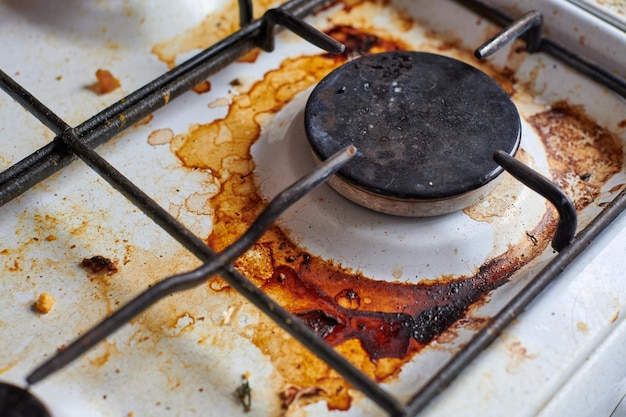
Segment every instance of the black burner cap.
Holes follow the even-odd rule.
[[[0,416],[5,417],[51,417],[43,404],[27,390],[16,386],[5,383],[0,383]]]
[[[508,95],[492,78],[475,68],[458,60],[435,54],[405,51],[394,51],[362,57],[347,63],[332,72],[317,85],[309,98],[305,111],[305,128],[314,153],[323,161],[347,144],[354,144],[363,156],[348,163],[339,173],[340,178],[371,193],[396,199],[419,200],[447,199],[475,190],[488,183],[503,171],[491,158],[495,150],[503,150],[513,155],[517,152],[520,140],[521,124],[517,109]]]

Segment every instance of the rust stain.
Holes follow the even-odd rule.
[[[110,354],[109,352],[105,352],[105,353],[98,357],[90,360],[90,364],[97,367],[101,367],[102,366],[109,360]]]
[[[8,265],[7,266],[8,271],[13,272],[18,272],[22,271],[22,267],[20,261],[21,257],[19,256],[17,256],[13,261],[13,263]]]
[[[535,354],[529,354],[524,346],[522,346],[520,341],[516,340],[506,344],[506,348],[509,355],[508,358],[508,362],[506,366],[506,371],[510,373],[515,371],[523,362],[527,360],[536,358],[539,355]]]
[[[154,114],[151,114],[147,116],[134,124],[133,127],[138,127],[140,126],[149,124],[153,119],[154,118]]]
[[[155,146],[167,144],[171,142],[174,137],[174,132],[168,128],[158,129],[151,132],[148,137],[148,142],[151,146]]]
[[[19,359],[15,359],[6,364],[2,364],[4,365],[0,368],[0,374],[3,374],[9,371],[19,364],[24,358],[22,357],[17,358]],[[20,356],[24,356],[26,355],[22,355]]]
[[[96,368],[100,368],[106,364],[110,360],[112,356],[120,353],[116,345],[111,342],[105,341],[99,346],[98,351],[99,355],[95,357],[89,358],[89,363]],[[104,352],[100,351],[104,350]]]
[[[173,38],[157,44],[153,46],[152,53],[172,68],[175,66],[175,60],[178,55],[197,49],[205,49],[239,29],[239,21],[238,4],[236,0],[230,0],[223,8],[224,12],[207,15],[199,25]],[[253,0],[253,5],[254,15],[257,19],[263,13],[271,7],[279,5],[281,2],[274,0]]]
[[[528,120],[542,140],[547,150],[550,161],[551,173],[556,184],[562,189],[574,200],[576,209],[580,210],[594,201],[600,194],[602,185],[610,178],[621,170],[623,158],[622,146],[615,136],[599,125],[586,114],[582,106],[571,106],[564,102],[558,102],[553,104],[550,110],[531,116]]]
[[[226,98],[222,97],[220,97],[211,102],[208,106],[209,108],[228,107],[231,101]]]

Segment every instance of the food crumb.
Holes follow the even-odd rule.
[[[46,239],[48,241],[56,241],[57,239],[58,238],[54,235],[48,235]]]
[[[93,84],[87,88],[96,93],[101,95],[109,93],[120,87],[121,85],[120,81],[112,75],[112,73],[108,70],[98,69],[95,74],[97,81]]]
[[[52,309],[55,302],[54,297],[50,294],[46,292],[40,294],[34,306],[36,311],[42,314],[48,314]]]
[[[106,270],[108,276],[112,275],[118,271],[116,264],[114,262],[107,258],[98,255],[90,258],[84,258],[80,265],[91,270],[91,272],[96,273]]]

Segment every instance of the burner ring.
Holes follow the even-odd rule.
[[[431,216],[459,210],[479,201],[494,188],[503,169],[491,159],[496,150],[502,150],[514,156],[518,149],[521,135],[521,123],[517,109],[507,93],[489,76],[472,66],[445,56],[421,52],[394,51],[362,57],[349,62],[330,73],[313,90],[305,108],[305,129],[316,160],[324,160],[346,144],[354,144],[362,155],[341,169],[330,185],[351,200],[375,210],[391,214],[410,216]]]
[[[4,417],[51,417],[45,406],[32,394],[28,390],[6,383],[0,383],[0,415]]]

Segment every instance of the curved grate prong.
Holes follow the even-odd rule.
[[[518,161],[513,157],[504,151],[498,150],[493,154],[493,159],[509,173],[524,184],[550,201],[558,211],[559,217],[558,227],[552,240],[552,246],[556,251],[560,251],[572,242],[576,233],[577,221],[576,210],[573,203],[565,193],[552,182],[529,167]]]
[[[526,34],[527,52],[538,52],[541,46],[541,38],[543,22],[543,15],[539,12],[534,10],[527,13],[507,26],[499,33],[475,50],[475,56],[481,60],[492,55],[505,46],[514,40]]]
[[[239,5],[240,27],[242,27],[252,22],[253,18],[253,7],[252,0],[238,0]]]
[[[341,43],[300,19],[285,11],[280,9],[270,9],[263,15],[258,41],[259,47],[268,52],[274,51],[274,26],[280,25],[301,37],[305,40],[333,54],[339,54],[344,52],[345,46]]]

